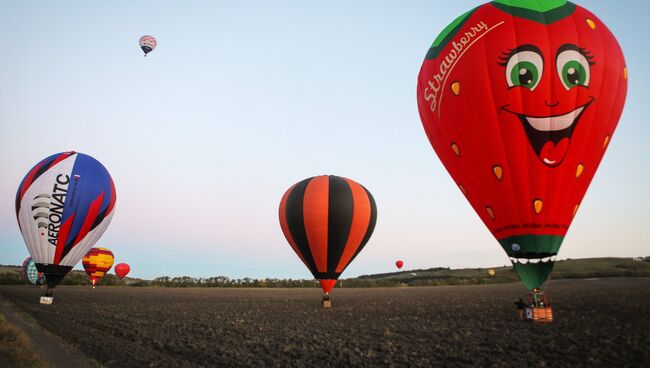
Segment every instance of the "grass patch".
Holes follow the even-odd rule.
[[[44,367],[43,363],[35,352],[35,350],[29,339],[20,331],[6,320],[3,315],[0,314],[0,356],[11,361],[16,367],[30,367],[37,368]]]

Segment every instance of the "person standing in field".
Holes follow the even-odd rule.
[[[527,306],[521,297],[520,296],[519,300],[514,302],[518,310],[520,320],[523,320],[524,318],[524,313],[525,309]]]

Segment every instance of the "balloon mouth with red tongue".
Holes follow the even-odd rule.
[[[584,112],[593,101],[593,99],[585,104],[565,114],[549,116],[530,116],[508,110],[506,105],[502,109],[515,115],[519,118],[523,125],[530,143],[538,158],[546,165],[550,167],[555,167],[562,163],[568,151],[571,138],[574,130]]]
[[[326,279],[320,279],[319,282],[325,294],[329,294],[329,293],[334,287],[337,281],[338,280]]]

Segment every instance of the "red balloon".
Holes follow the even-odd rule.
[[[615,130],[623,109],[627,86],[627,69],[621,48],[611,32],[597,17],[585,9],[568,1],[494,0],[459,17],[435,40],[424,60],[418,79],[417,98],[420,116],[430,143],[461,192],[508,255],[528,289],[539,288],[551,272],[555,258]]]
[[[120,263],[115,266],[115,272],[117,276],[121,279],[125,277],[130,271],[130,267],[128,264],[124,263]]]
[[[399,269],[401,269],[403,266],[403,261],[401,260],[397,260],[395,263],[396,267]]]

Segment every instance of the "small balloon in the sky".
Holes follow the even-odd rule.
[[[155,49],[157,45],[157,41],[153,36],[147,35],[143,35],[139,40],[139,44],[141,48],[144,53],[145,58],[146,57],[148,53],[149,53]]]
[[[488,275],[492,277],[496,275],[496,273],[494,269],[489,269],[488,271]]]
[[[404,263],[403,262],[402,260],[397,260],[395,263],[396,267],[399,269],[401,269],[402,268]]]

